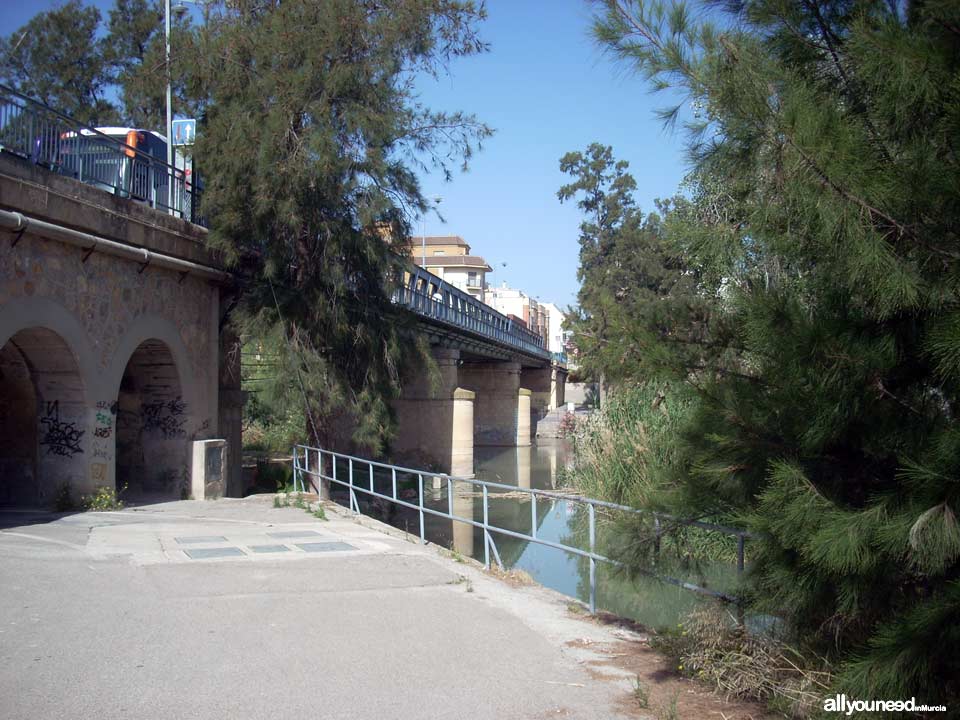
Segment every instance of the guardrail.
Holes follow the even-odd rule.
[[[165,161],[71,118],[4,85],[0,85],[0,151],[14,154],[54,172],[100,188],[119,196],[134,199],[202,226],[207,224],[200,211],[201,190],[184,170],[170,166]]]
[[[394,302],[405,306],[417,314],[443,324],[469,331],[547,361],[551,360],[551,354],[544,346],[544,338],[467,293],[418,266],[414,266],[405,273],[402,281],[394,294]]]
[[[467,524],[484,531],[484,565],[489,569],[492,557],[502,569],[502,564],[493,533],[550,547],[589,559],[589,606],[591,614],[596,612],[596,562],[616,565],[620,563],[598,553],[596,538],[596,508],[602,508],[640,515],[653,515],[657,534],[663,523],[695,527],[737,537],[736,567],[738,576],[744,572],[746,531],[701,521],[684,520],[595,499],[500,483],[456,477],[445,474],[388,464],[304,445],[296,445],[293,449],[293,477],[294,491],[305,491],[304,475],[319,496],[322,482],[331,482],[348,489],[351,512],[361,515],[357,492],[418,511],[420,540],[426,545],[425,516],[429,515]],[[538,497],[586,505],[588,514],[588,550],[537,537],[537,511]],[[490,490],[529,494],[531,505],[531,532],[525,533],[492,525],[489,520],[489,504]],[[465,483],[480,489],[482,500],[482,521],[456,515],[454,511],[454,483]],[[647,573],[659,580],[701,594],[735,604],[740,603],[736,597],[675,578],[652,573]],[[424,481],[425,477],[447,489],[447,510],[443,511],[425,506]],[[408,502],[398,496],[398,474],[417,481],[417,503]],[[391,491],[387,494],[376,491],[374,467],[388,471]]]

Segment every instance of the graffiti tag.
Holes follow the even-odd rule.
[[[64,457],[72,457],[79,453],[84,453],[79,443],[86,431],[77,429],[75,423],[60,420],[59,401],[46,403],[44,418],[39,421],[45,427],[43,436],[40,440],[40,445],[47,447],[46,453]]]
[[[185,436],[184,424],[186,420],[184,416],[186,404],[178,397],[173,400],[150,403],[144,403],[141,407],[144,432],[153,431],[159,432],[166,439]]]

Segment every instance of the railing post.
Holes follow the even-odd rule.
[[[423,513],[424,502],[423,475],[418,473],[418,501],[419,515],[420,537],[422,544],[426,544],[425,536],[424,517],[424,511]]]
[[[395,501],[397,498],[397,486],[396,467],[391,468],[392,488],[392,496]]]
[[[295,445],[292,452],[293,458],[293,488],[294,492],[297,492],[297,488],[299,476],[298,457],[297,446]]]
[[[535,540],[537,537],[537,496],[535,493],[531,493],[531,535]]]
[[[374,490],[374,467],[372,463],[368,463],[369,471],[369,488],[372,493]]]
[[[448,513],[452,518],[454,515],[453,496],[452,483],[452,479],[448,476],[446,480],[448,500]]]
[[[486,485],[482,485],[483,513],[484,547],[484,560],[485,568],[490,570],[489,547],[488,514],[488,489]]]
[[[596,613],[596,561],[594,557],[596,541],[595,534],[595,508],[593,504],[589,502],[588,506],[589,522],[589,548],[591,555],[589,559],[590,591],[590,596],[589,600],[591,613]]]
[[[348,477],[350,500],[356,514],[360,515],[359,506],[354,489],[354,477],[352,457],[348,457]]]

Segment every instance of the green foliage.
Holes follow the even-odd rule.
[[[324,508],[319,502],[316,507],[312,513],[315,518],[322,521],[328,521]]]
[[[243,337],[260,339],[277,363],[276,383],[307,410],[307,426],[314,442],[353,441],[373,451],[382,450],[393,426],[389,400],[399,392],[400,365],[420,348],[403,339],[407,318],[390,300],[404,262],[387,241],[409,235],[409,213],[427,211],[413,167],[433,167],[449,175],[450,164],[464,160],[490,131],[470,116],[432,112],[418,102],[411,79],[416,72],[439,73],[450,59],[484,50],[474,26],[485,14],[471,3],[448,0],[390,0],[386,3],[293,1],[278,4],[257,2],[210,9],[193,82],[205,104],[205,120],[194,155],[206,178],[204,213],[214,219],[209,240],[249,279],[234,317]],[[236,152],[239,145],[256,152]]]
[[[80,0],[70,0],[59,7],[37,15],[26,25],[0,40],[0,80],[25,94],[41,101],[83,122],[94,124],[109,124],[118,119],[115,109],[106,98],[109,81],[104,55],[108,43],[97,35],[102,17],[97,7],[85,7]]]
[[[624,256],[601,274],[591,254],[581,276],[597,285],[583,303],[583,349],[600,375],[637,381],[666,380],[687,386],[690,405],[669,446],[675,454],[668,466],[653,468],[654,505],[686,517],[732,517],[753,532],[747,594],[751,609],[780,615],[801,641],[838,665],[834,689],[854,697],[909,697],[950,704],[960,700],[960,666],[953,652],[960,559],[957,408],[960,401],[960,296],[958,130],[960,126],[960,13],[955,3],[786,3],[775,0],[726,4],[707,16],[691,12],[681,2],[601,1],[595,29],[600,43],[645,75],[655,89],[670,87],[686,95],[685,104],[665,110],[663,118],[686,127],[692,165],[687,198],[669,206],[654,235],[679,267],[678,293],[667,291],[657,263],[647,267]],[[657,288],[636,312],[625,313],[615,301],[618,287],[645,287]],[[582,205],[589,218],[596,203],[581,186]],[[598,186],[615,197],[621,190],[606,179]],[[636,277],[630,285],[617,276],[624,268]]]
[[[124,503],[119,499],[117,491],[113,488],[105,486],[99,486],[92,495],[86,495],[81,497],[81,503],[86,511],[101,511],[118,510],[124,508]]]
[[[38,14],[25,25],[0,40],[0,80],[20,91],[83,123],[96,126],[122,123],[164,132],[166,72],[162,3],[149,0],[117,0],[105,24],[98,6],[86,6],[81,0],[72,0],[60,6]],[[175,113],[193,116],[198,105],[187,98],[187,70],[195,60],[198,33],[190,26],[189,15],[174,19],[171,35],[171,74]],[[119,96],[120,104],[110,101],[113,96]]]
[[[257,469],[257,486],[271,492],[292,492],[292,465],[288,462],[258,462]]]

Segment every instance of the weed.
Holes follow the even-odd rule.
[[[317,507],[312,513],[315,518],[319,520],[327,521],[328,519],[325,513],[323,506],[318,503]]]
[[[64,512],[72,510],[76,507],[72,494],[72,489],[69,482],[61,482],[56,488],[54,496],[54,509],[58,512]]]
[[[97,487],[93,495],[82,496],[81,501],[84,508],[89,511],[98,511],[115,510],[123,508],[124,504],[118,497],[118,493],[112,488],[105,486]],[[121,491],[125,490],[127,486],[124,486]]]
[[[574,602],[568,602],[566,607],[569,613],[576,615],[582,615],[586,614],[586,610],[580,603]]]
[[[649,693],[648,691],[641,681],[639,675],[637,675],[634,681],[633,688],[633,696],[639,707],[644,709],[649,707]]]
[[[293,506],[300,509],[309,509],[303,498],[303,494],[298,492],[296,498],[293,504]]]
[[[457,579],[449,582],[448,584],[457,585],[464,584],[466,592],[470,593],[474,592],[472,581],[464,575],[458,575]]]
[[[451,559],[458,563],[464,563],[465,561],[464,556],[456,549],[452,547],[449,550]]]
[[[291,505],[289,500],[289,496],[279,494],[274,497],[274,507],[279,508],[290,507]]]
[[[661,705],[657,711],[657,720],[679,720],[678,708],[677,707],[679,694],[675,693],[670,701],[669,705]]]

